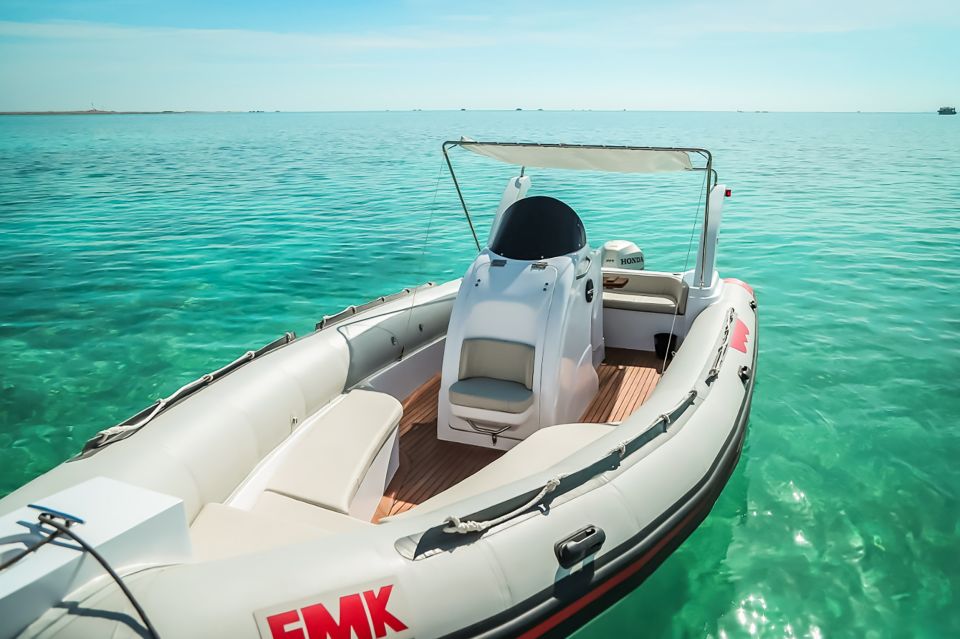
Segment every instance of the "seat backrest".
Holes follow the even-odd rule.
[[[629,294],[629,293],[650,295],[665,296],[669,297],[677,303],[679,313],[683,315],[686,306],[688,287],[681,277],[672,274],[637,271],[632,271],[624,269],[603,269],[604,279],[609,278],[614,281],[621,278],[625,278],[627,282],[613,286],[606,286],[607,282],[605,280],[605,288],[621,293]]]
[[[530,345],[516,342],[486,338],[463,339],[459,365],[459,379],[482,377],[515,382],[522,384],[528,389],[532,390],[534,370],[535,348]]]

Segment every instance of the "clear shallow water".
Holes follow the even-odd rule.
[[[472,258],[472,242],[438,152],[441,140],[460,136],[548,141],[704,145],[715,152],[720,175],[735,191],[727,204],[719,258],[720,273],[748,280],[759,293],[761,320],[759,376],[747,443],[741,463],[706,523],[642,587],[580,632],[580,638],[618,635],[812,637],[959,636],[960,625],[960,279],[960,120],[932,115],[475,112],[343,114],[271,114],[0,118],[0,494],[5,494],[76,452],[88,437],[183,383],[290,329],[306,333],[323,314],[422,281],[458,277]],[[701,184],[696,176],[619,177],[533,172],[534,191],[566,198],[583,215],[593,244],[615,237],[635,240],[645,248],[650,268],[681,269]],[[488,220],[511,169],[461,154],[456,159],[481,228]]]

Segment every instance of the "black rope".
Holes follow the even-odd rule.
[[[705,182],[703,183],[699,192],[697,205],[695,209],[696,213],[694,219],[684,263],[683,273],[686,273],[689,263],[689,259],[696,231],[697,221],[699,217],[700,205],[709,182],[709,175],[705,173]],[[667,347],[662,366],[661,373],[665,371],[670,354],[671,346],[674,336],[675,326],[680,306],[679,298],[675,307],[669,335],[667,341]],[[707,192],[707,197],[709,201],[709,192]],[[707,205],[710,205],[708,200]],[[693,276],[696,277],[696,272]]]
[[[26,548],[23,552],[0,564],[0,572],[15,564],[28,555],[36,551],[43,546],[54,541],[58,537],[61,535],[61,531],[57,530],[42,539],[42,540],[32,546]]]
[[[59,537],[69,537],[94,558],[116,583],[133,606],[140,617],[149,636],[155,639],[159,639],[158,633],[139,603],[120,577],[112,568],[101,554],[70,529],[72,522],[68,519],[62,524],[57,521],[54,516],[43,511],[38,517],[41,523],[53,528],[54,532],[48,534],[44,539],[30,547],[20,554],[0,564],[0,571],[4,570],[45,545],[50,543]]]

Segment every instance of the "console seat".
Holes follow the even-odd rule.
[[[520,415],[534,404],[534,394],[532,390],[535,348],[531,345],[497,339],[476,338],[463,340],[461,348],[458,380],[449,387],[449,401],[453,405]]]
[[[449,395],[451,403],[462,406],[470,407],[509,413],[522,413],[533,404],[533,392],[520,383],[490,378],[470,378],[460,380],[451,385],[449,389]]]

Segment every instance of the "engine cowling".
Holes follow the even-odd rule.
[[[645,261],[643,251],[635,243],[625,240],[611,240],[604,244],[602,250],[602,265],[606,268],[615,268],[633,270],[644,270],[645,266]]]

